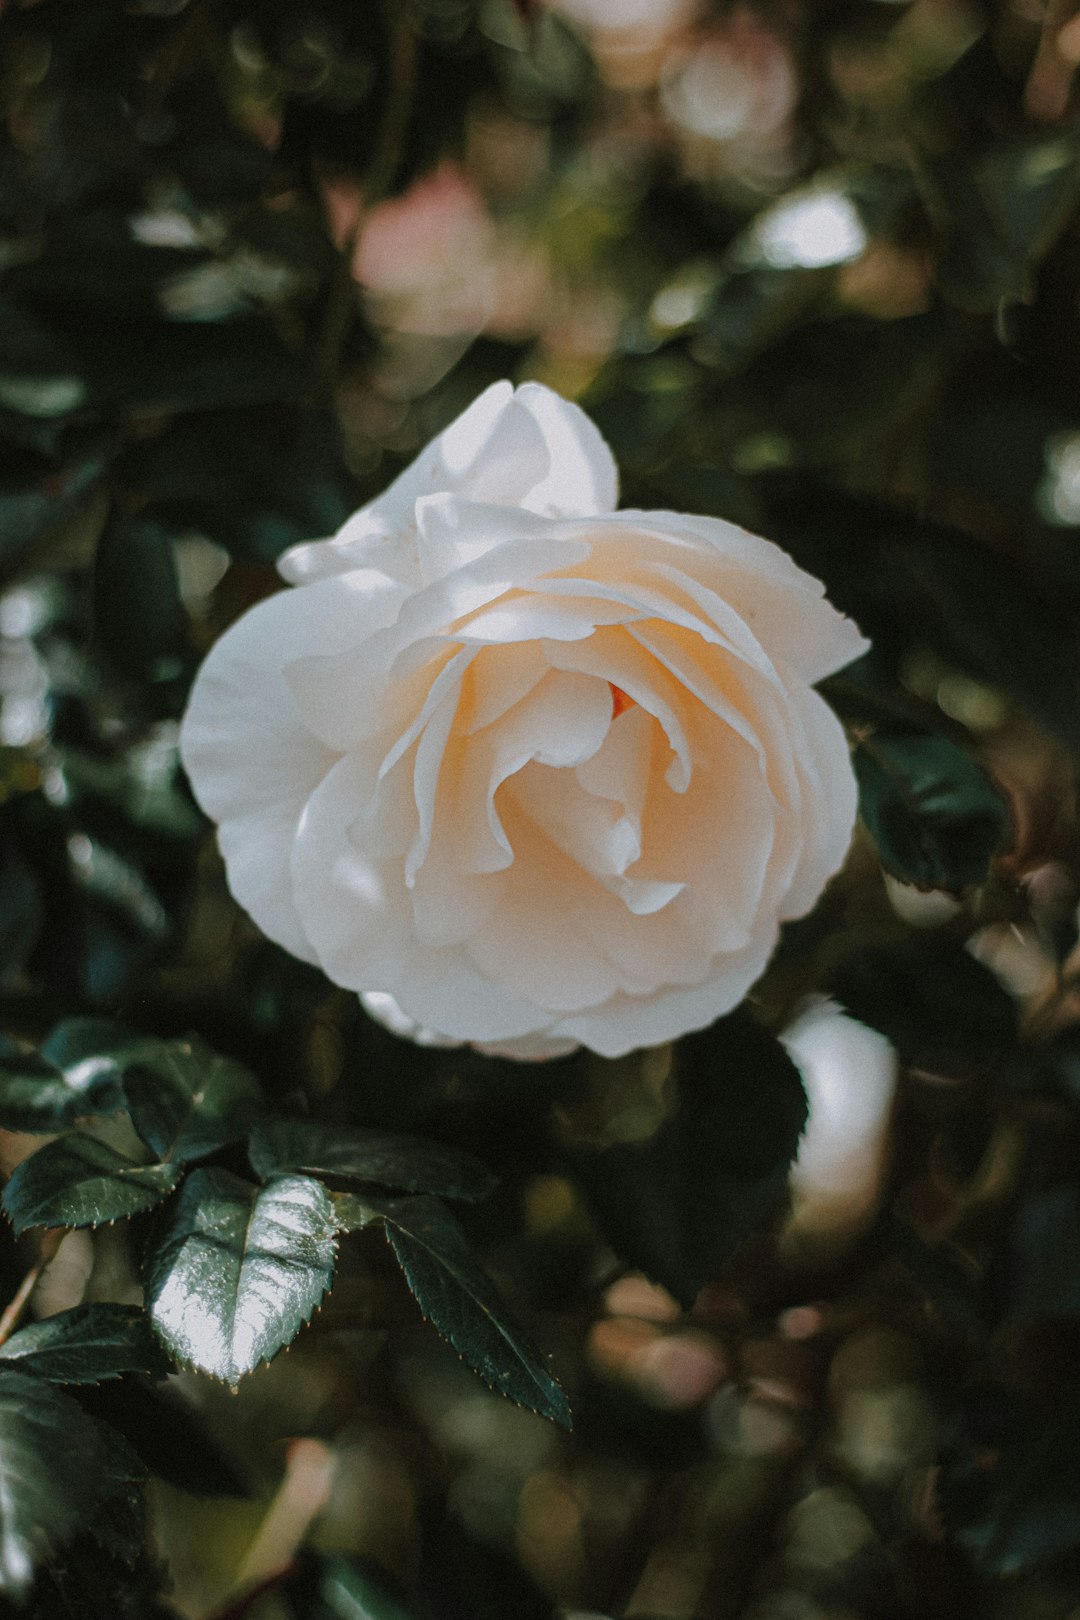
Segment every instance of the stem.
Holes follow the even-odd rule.
[[[360,232],[374,207],[383,199],[393,182],[412,111],[417,65],[417,40],[408,4],[385,4],[390,37],[389,54],[389,81],[386,104],[370,162],[360,182],[360,205],[356,221],[341,249],[329,292],[325,318],[316,351],[316,370],[328,386],[332,386],[341,348],[347,333],[354,307],[355,288],[351,266]]]
[[[67,1228],[59,1227],[47,1230],[41,1240],[38,1260],[26,1273],[16,1293],[0,1316],[0,1346],[6,1343],[17,1327],[43,1271],[55,1256],[66,1233]]]

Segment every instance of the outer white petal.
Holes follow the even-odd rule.
[[[515,391],[506,381],[493,384],[404,470],[381,496],[353,516],[331,540],[306,543],[288,550],[279,561],[279,571],[294,584],[359,567],[376,566],[412,584],[420,578],[421,556],[417,534],[417,503],[427,497],[448,493],[474,502],[562,517],[586,516],[613,510],[617,500],[617,470],[605,441],[584,412],[540,384],[526,384]]]
[[[291,875],[297,910],[315,956],[330,979],[347,989],[382,989],[399,968],[409,946],[410,917],[402,876],[404,850],[388,859],[372,850],[372,829],[380,834],[387,804],[381,800],[377,756],[358,751],[341,758],[305,804],[292,846]],[[399,815],[403,806],[391,782],[384,791]],[[409,837],[409,823],[401,831]]]
[[[621,510],[612,521],[637,533],[653,534],[695,542],[705,553],[700,566],[687,559],[683,567],[734,609],[774,659],[782,659],[810,683],[822,680],[866,652],[870,646],[855,624],[839,612],[826,600],[824,584],[801,569],[783,549],[722,519],[657,511]]]
[[[498,423],[514,395],[511,383],[504,381],[491,385],[389,485],[383,494],[353,515],[332,539],[304,543],[287,550],[277,562],[283,578],[295,584],[339,573],[354,567],[373,565],[388,568],[399,578],[414,581],[419,562],[415,544],[415,509],[417,500],[426,495],[459,492],[479,449],[493,437]]]
[[[365,1011],[370,1017],[397,1036],[410,1040],[421,1046],[437,1048],[460,1048],[464,1043],[421,1025],[404,1013],[396,999],[387,992],[377,991],[361,992],[359,999]]]
[[[369,1016],[399,1037],[409,1039],[422,1046],[441,1048],[460,1048],[467,1043],[421,1025],[404,1013],[396,998],[386,992],[363,992],[359,998]],[[535,1034],[493,1043],[478,1043],[477,1049],[488,1055],[522,1061],[542,1061],[564,1056],[575,1050],[578,1042]]]
[[[605,1057],[620,1057],[640,1047],[661,1044],[693,1030],[703,1028],[738,1005],[764,970],[776,942],[777,931],[770,919],[763,919],[754,940],[736,956],[724,957],[717,964],[713,976],[699,986],[672,989],[640,997],[621,995],[593,1009],[557,1020],[547,1028],[550,1036],[572,1039]]]
[[[546,477],[530,489],[522,502],[528,509],[553,516],[574,517],[614,512],[618,499],[618,471],[609,446],[586,413],[551,390],[532,382],[518,388],[514,402],[532,417],[543,434],[550,464]]]
[[[785,921],[804,916],[816,903],[829,879],[842,867],[850,845],[858,808],[858,791],[846,736],[840,721],[818,693],[806,687],[794,686],[790,695],[794,734],[793,749],[796,768],[804,781],[800,856],[781,914]]]
[[[380,577],[367,579],[368,591],[334,579],[302,593],[282,592],[251,609],[216,642],[197,675],[180,732],[181,757],[198,803],[219,824],[219,839],[231,892],[267,935],[306,961],[315,959],[293,903],[289,870],[290,844],[305,801],[333,765],[336,758],[304,724],[283,673],[289,660],[315,651],[342,647],[378,626],[396,607],[397,593]]]

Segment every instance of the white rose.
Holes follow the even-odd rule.
[[[866,649],[858,630],[824,601],[823,588],[773,545],[717,518],[616,509],[617,473],[608,447],[586,416],[543,386],[492,385],[376,501],[353,516],[333,539],[294,547],[280,562],[293,588],[255,606],[218,641],[198,674],[181,734],[182,756],[200,805],[217,823],[231,892],[268,936],[348,989],[373,993],[372,1010],[429,1040],[466,1040],[524,1057],[555,1055],[581,1043],[609,1057],[703,1026],[736,1005],[766,966],[782,921],[806,914],[844,858],[856,810],[856,789],[842,727],[812,686]]]

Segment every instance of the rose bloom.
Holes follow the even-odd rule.
[[[718,518],[616,509],[618,476],[608,446],[583,412],[540,385],[494,384],[370,505],[357,512],[333,539],[293,547],[278,564],[293,587],[250,609],[213,647],[196,680],[181,734],[182,757],[199,803],[216,822],[231,892],[267,935],[341,985],[365,994],[375,1016],[427,1042],[465,1040],[515,1057],[554,1057],[580,1043],[608,1057],[673,1038],[734,1008],[766,966],[782,921],[806,914],[846,855],[856,809],[855,783],[842,727],[812,686],[866,649],[858,630],[824,599],[823,587],[775,546]]]

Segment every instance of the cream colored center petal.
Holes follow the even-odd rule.
[[[456,689],[451,687],[460,652],[442,666],[443,694],[407,732],[414,752],[396,752],[391,776],[410,771],[418,826],[405,868],[416,935],[426,949],[464,948],[474,968],[510,993],[567,1014],[616,994],[645,995],[664,985],[697,985],[707,978],[717,955],[746,948],[764,889],[785,859],[778,840],[777,807],[754,728],[723,690],[722,669],[680,680],[658,652],[680,653],[679,645],[648,647],[648,623],[600,626],[582,640],[476,645]],[[686,632],[685,658],[707,645]]]

